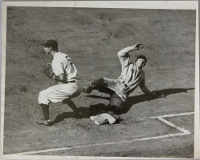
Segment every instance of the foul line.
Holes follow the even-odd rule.
[[[178,116],[190,115],[195,113],[193,112],[189,112],[187,113],[183,113],[177,114],[165,115],[161,116],[149,117],[152,118],[156,119],[156,118],[163,122],[164,123],[170,126],[171,127],[172,127],[180,131],[181,132],[185,133],[186,134],[192,134],[187,130],[186,130],[183,128],[179,127],[174,124],[170,122],[163,118],[173,117]]]
[[[165,118],[179,116],[181,116],[194,114],[194,112],[188,112],[186,113],[173,114],[165,115],[158,116],[150,117],[151,118],[159,118],[157,117]]]
[[[128,143],[139,141],[143,141],[150,140],[166,138],[173,137],[189,135],[192,133],[187,130],[186,130],[183,128],[179,127],[168,121],[163,118],[170,117],[181,116],[194,114],[194,112],[187,112],[189,113],[185,113],[175,114],[167,115],[151,117],[149,118],[157,119],[168,125],[173,128],[174,128],[181,132],[180,133],[172,134],[168,133],[170,134],[160,136],[150,137],[137,139],[121,140],[123,141],[113,142],[99,143],[95,144],[81,145],[70,147],[66,147],[50,149],[43,150],[37,151],[32,151],[19,153],[13,154],[11,155],[28,155],[41,153],[50,152],[61,151],[65,150],[69,150],[81,148],[94,147],[96,146],[109,145],[117,144]]]

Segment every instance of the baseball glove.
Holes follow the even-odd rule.
[[[54,74],[52,68],[52,67],[50,63],[46,63],[48,64],[45,66],[44,72],[47,77],[52,78]]]

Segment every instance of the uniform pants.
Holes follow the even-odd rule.
[[[117,92],[121,91],[121,86],[118,82],[117,84],[117,80],[104,78],[98,78],[100,79],[95,79],[91,81],[91,86],[98,90],[100,92],[106,93],[110,94],[110,105],[108,106],[110,110],[112,110],[117,114],[119,114],[125,106],[125,102],[122,99]]]
[[[62,101],[70,98],[77,97],[81,92],[81,85],[80,85],[76,83],[69,83],[63,84],[65,83],[62,83],[55,85],[46,89],[41,91],[39,94],[38,100],[39,104],[44,104],[48,105],[52,102],[53,103],[62,102]]]

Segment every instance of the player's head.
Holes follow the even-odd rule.
[[[135,63],[136,67],[139,69],[141,69],[145,66],[147,62],[147,58],[143,55],[140,55],[136,58]]]
[[[58,51],[58,45],[57,41],[50,39],[52,40],[48,40],[44,45],[44,49],[46,53],[47,54],[48,54],[52,51]]]

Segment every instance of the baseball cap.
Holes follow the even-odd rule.
[[[58,43],[54,40],[50,39],[52,40],[48,40],[44,45],[46,47],[58,48]]]

